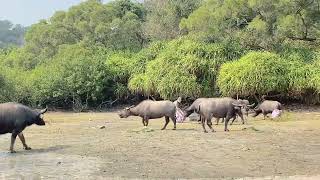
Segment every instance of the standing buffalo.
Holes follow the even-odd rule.
[[[248,116],[248,115],[251,107],[252,108],[254,105],[254,103],[250,105],[248,100],[244,99],[239,99],[236,101],[240,104],[242,104],[242,107],[245,114],[247,118]],[[237,116],[238,115],[239,115],[238,111],[237,110],[237,115],[233,117],[233,119],[230,124],[231,126],[235,120]],[[217,118],[216,124],[217,126],[219,122],[219,118]],[[242,119],[242,124],[244,124],[244,119]],[[224,118],[222,118],[222,123],[224,122]]]
[[[229,131],[227,128],[228,123],[230,119],[231,118],[236,116],[237,113],[243,120],[242,112],[241,111],[241,107],[246,106],[243,103],[234,99],[225,97],[226,98],[200,98],[194,101],[194,103],[184,111],[186,111],[186,116],[188,116],[193,112],[195,111],[199,113],[202,121],[202,125],[204,132],[207,132],[205,128],[205,122],[206,120],[207,124],[212,131],[214,131],[212,127],[212,123],[211,121],[212,117],[219,118],[226,118],[225,123],[225,131]]]
[[[267,114],[271,113],[275,110],[280,110],[281,112],[282,108],[282,105],[278,101],[264,100],[262,103],[255,108],[254,107],[255,114],[252,116],[254,117],[258,116],[261,112],[264,116],[264,120],[267,115]]]
[[[25,150],[30,150],[31,148],[26,144],[24,136],[22,132],[26,127],[31,125],[34,124],[41,126],[45,125],[44,121],[40,116],[45,113],[48,109],[45,109],[39,112],[33,110],[28,107],[21,104],[15,103],[2,103],[4,104],[0,104],[0,134],[12,133],[11,140],[10,151],[11,153],[15,153],[14,149],[14,145],[16,137],[17,136],[19,137],[23,145]]]
[[[139,116],[142,118],[142,122],[144,126],[148,126],[149,120],[150,119],[154,119],[158,118],[165,117],[165,124],[162,130],[166,129],[166,125],[167,126],[169,122],[169,118],[171,118],[174,124],[174,131],[176,128],[176,107],[173,102],[169,101],[160,101],[144,100],[136,106],[127,108],[119,112],[119,117],[122,118],[126,118],[130,116]]]
[[[199,107],[200,103],[207,100],[209,98],[199,98],[195,100],[190,107],[189,107],[185,110],[186,112],[186,116],[189,117],[189,115],[193,113],[194,112],[198,113],[199,115]],[[218,125],[219,121],[220,118],[216,118],[216,123],[217,121],[216,125]],[[198,118],[198,123],[199,121],[202,122],[201,115],[199,119]],[[224,122],[224,119],[223,120]]]

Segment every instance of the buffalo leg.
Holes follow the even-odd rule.
[[[177,117],[173,116],[171,118],[173,122],[174,126],[173,130],[176,130],[176,118]]]
[[[244,120],[243,115],[241,112],[240,114],[238,114],[242,121],[242,124],[245,124]],[[237,116],[236,114],[233,118],[233,119],[230,125],[232,125],[234,122]]]
[[[165,121],[166,121],[164,126],[161,130],[167,129],[166,128],[166,127],[168,124],[170,119],[168,118],[170,117],[165,116]]]
[[[228,125],[228,123],[231,118],[229,115],[228,115],[225,120],[225,127],[224,131],[229,131],[227,127]]]
[[[145,127],[146,126],[150,125],[149,124],[149,117],[145,117],[144,120]]]
[[[220,118],[216,118],[216,125],[218,125]]]
[[[144,126],[146,126],[145,122],[145,118],[142,118],[143,127]]]
[[[21,141],[23,145],[25,150],[31,150],[31,148],[26,145],[28,144],[26,144],[24,136],[22,132],[18,134],[18,136]]]
[[[224,123],[225,121],[225,119],[223,117],[221,122]]]
[[[239,114],[240,119],[241,117],[242,123],[243,124],[245,124],[244,117],[243,119],[243,114],[241,114],[243,113]]]
[[[212,127],[212,121],[211,120],[207,120],[207,124],[213,133],[214,132],[215,132],[213,128]]]
[[[236,116],[234,116],[230,124],[231,126],[233,124],[236,118]]]
[[[202,125],[204,133],[208,133],[205,127],[205,123],[206,119],[202,117],[201,120]]]
[[[11,138],[10,151],[12,153],[16,153],[16,151],[14,151],[14,142],[15,144],[16,137],[18,134],[19,133],[12,132]]]

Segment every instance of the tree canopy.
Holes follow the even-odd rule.
[[[10,46],[22,46],[24,43],[24,39],[23,39],[26,28],[18,24],[16,25],[12,24],[10,21],[6,20],[0,20],[0,48],[6,48]]]
[[[79,110],[90,107],[96,107],[109,101],[128,102],[143,98],[168,99],[173,100],[179,96],[189,98],[239,95],[249,97],[266,94],[278,94],[282,97],[309,103],[320,103],[320,97],[320,45],[320,0],[237,0],[146,0],[142,2],[127,0],[117,0],[106,3],[96,0],[87,0],[64,11],[58,11],[48,19],[32,25],[25,34],[25,28],[6,21],[0,21],[0,102],[15,101],[33,105],[48,105],[72,108]]]

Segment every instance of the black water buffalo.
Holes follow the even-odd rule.
[[[174,124],[174,131],[176,128],[176,107],[174,103],[170,101],[160,101],[144,100],[136,106],[130,107],[123,110],[118,113],[120,114],[118,114],[120,118],[126,118],[130,116],[139,116],[142,118],[142,122],[144,126],[148,126],[149,120],[150,119],[154,119],[158,118],[165,117],[165,122],[166,120],[164,127],[161,129],[163,130],[165,129],[169,122],[169,118],[171,118]]]
[[[24,136],[22,132],[26,127],[31,125],[34,124],[42,126],[46,124],[45,123],[40,114],[44,114],[47,110],[48,109],[45,109],[39,112],[21,104],[15,103],[2,103],[4,104],[0,104],[0,134],[12,133],[11,139],[10,150],[11,153],[14,153],[14,145],[16,137],[17,136],[19,137],[23,145],[26,150],[30,150],[31,148],[26,144]]]
[[[229,131],[227,128],[228,123],[231,118],[236,116],[237,113],[243,120],[243,116],[240,108],[244,106],[244,104],[232,98],[229,98],[225,97],[223,98],[200,98],[194,101],[194,103],[189,107],[185,110],[186,114],[186,116],[188,116],[193,112],[195,111],[200,114],[202,125],[204,132],[207,132],[205,128],[205,122],[206,120],[207,124],[212,131],[214,131],[212,127],[212,123],[211,121],[212,117],[219,118],[226,118],[225,123],[225,131]]]
[[[265,100],[263,102],[256,107],[254,109],[255,114],[253,114],[253,117],[255,117],[259,115],[261,112],[264,116],[264,120],[267,115],[267,114],[271,113],[275,110],[277,109],[278,110],[282,110],[282,106],[280,102],[277,101]]]

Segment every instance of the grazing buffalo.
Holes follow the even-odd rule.
[[[205,122],[206,120],[207,124],[212,131],[214,131],[212,127],[212,123],[211,121],[212,117],[219,118],[226,118],[225,123],[225,131],[229,131],[227,128],[228,123],[230,119],[231,118],[236,116],[237,113],[243,120],[243,118],[241,110],[241,107],[245,106],[241,102],[234,99],[225,97],[226,98],[200,98],[194,101],[194,103],[184,111],[186,111],[186,116],[189,116],[191,113],[195,111],[200,114],[201,117],[202,125],[204,132],[207,132],[205,128]]]
[[[123,110],[119,112],[119,117],[122,118],[126,118],[130,116],[139,116],[142,118],[142,122],[144,126],[148,126],[149,120],[150,119],[154,119],[158,118],[165,117],[165,124],[162,130],[166,129],[166,125],[167,126],[169,122],[170,117],[174,124],[174,131],[176,128],[176,107],[174,103],[170,101],[160,101],[144,100],[136,106],[130,107]]]
[[[34,124],[41,126],[45,125],[45,123],[40,114],[44,114],[47,110],[48,109],[45,109],[39,112],[21,104],[15,103],[2,103],[4,104],[0,104],[0,134],[12,133],[11,140],[10,151],[11,153],[15,153],[14,148],[14,144],[17,136],[19,137],[23,145],[25,150],[30,150],[31,148],[26,144],[24,136],[22,132],[26,127],[31,125]]]
[[[255,114],[253,114],[253,117],[255,117],[259,115],[261,112],[264,116],[264,120],[267,115],[267,114],[271,113],[275,110],[280,110],[280,111],[282,110],[282,106],[280,102],[277,101],[265,100],[263,102],[256,107],[254,109]]]

